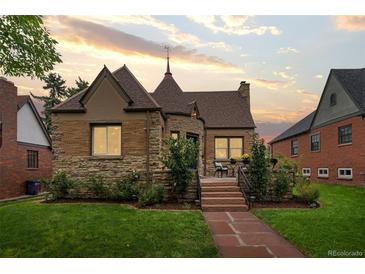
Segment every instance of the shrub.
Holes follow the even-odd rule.
[[[295,189],[296,195],[298,199],[308,204],[310,204],[317,201],[320,195],[319,189],[312,185],[309,180],[302,177],[301,179],[297,180],[297,183]]]
[[[278,201],[282,201],[283,199],[290,189],[290,174],[284,171],[280,171],[276,173],[273,180],[274,185],[273,188],[273,192],[275,196],[275,197]]]
[[[60,170],[59,170],[53,175],[52,179],[48,180],[42,180],[42,183],[45,184],[47,191],[52,195],[53,199],[58,199],[63,198],[70,194],[70,192],[74,186],[75,184],[64,171]]]
[[[91,176],[87,181],[87,185],[86,185],[89,192],[90,192],[97,198],[105,199],[110,197],[110,191],[108,187],[106,186],[105,186],[103,178],[100,176]]]
[[[266,148],[262,139],[258,139],[258,135],[254,133],[253,137],[250,163],[248,168],[249,172],[249,178],[252,185],[254,191],[258,200],[264,199],[267,194],[268,184],[270,179],[270,175],[269,158],[267,154]]]
[[[163,152],[162,161],[166,167],[170,169],[172,178],[171,183],[171,189],[173,194],[182,196],[186,191],[187,186],[191,183],[194,173],[191,167],[196,166],[197,157],[198,155],[198,145],[191,140],[184,138],[172,139],[174,138],[170,138],[164,141],[167,146],[167,150]]]
[[[139,205],[143,207],[146,206],[161,203],[164,197],[164,189],[162,185],[156,185],[152,184],[145,187],[139,194],[138,201]]]
[[[140,188],[137,182],[139,178],[139,174],[133,171],[132,173],[123,178],[118,182],[116,183],[115,188],[113,191],[113,198],[124,200],[133,200],[137,199],[140,191]]]
[[[298,167],[297,162],[283,155],[280,154],[276,157],[278,161],[278,168],[281,169],[288,171],[290,171],[296,173],[298,172]]]

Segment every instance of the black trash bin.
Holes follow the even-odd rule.
[[[26,194],[29,195],[37,195],[40,191],[40,181],[36,180],[30,180],[26,181]]]

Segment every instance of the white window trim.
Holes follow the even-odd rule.
[[[317,172],[317,176],[320,178],[328,178],[329,176],[329,168],[318,168]],[[320,170],[327,170],[327,174],[320,174]]]
[[[311,168],[302,168],[302,175],[305,177],[310,177],[311,175]],[[305,172],[305,171],[309,171],[310,172]]]
[[[338,168],[338,179],[345,179],[352,180],[353,176],[353,169],[351,168]],[[351,170],[351,175],[340,175],[340,170]]]

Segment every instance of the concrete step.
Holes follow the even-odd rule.
[[[206,187],[213,186],[211,187],[218,186],[238,186],[238,184],[235,180],[234,182],[202,182],[201,184],[202,188],[203,186]]]
[[[228,205],[202,205],[202,209],[203,211],[220,212],[224,211],[225,212],[233,212],[241,211],[239,212],[248,211],[248,206],[246,205],[230,204],[226,204]]]
[[[235,204],[245,204],[245,199],[242,197],[202,197],[202,205],[218,205]]]
[[[236,191],[234,192],[203,192],[202,191],[201,196],[205,198],[206,197],[243,197],[241,192]]]
[[[213,186],[205,187],[202,186],[201,188],[201,192],[238,192],[240,191],[238,186],[217,186],[211,187]]]

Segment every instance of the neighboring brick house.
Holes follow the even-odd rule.
[[[17,96],[17,89],[12,82],[8,81],[4,78],[0,78],[0,199],[14,197],[24,195],[26,190],[25,185],[25,180],[38,180],[42,178],[49,178],[52,173],[52,162],[51,142],[41,118],[29,96]]]
[[[102,175],[106,179],[114,180],[122,177],[133,169],[139,171],[144,179],[154,182],[166,180],[164,167],[160,160],[162,150],[164,145],[163,138],[185,136],[199,142],[199,154],[198,169],[201,175],[206,174],[212,174],[215,151],[221,156],[220,160],[227,161],[230,154],[237,157],[250,149],[249,144],[250,134],[254,132],[254,123],[250,112],[249,95],[249,84],[243,83],[238,91],[211,92],[183,92],[173,78],[168,65],[167,71],[162,81],[153,93],[148,93],[125,65],[112,73],[105,66],[88,89],[82,91],[54,108],[52,117],[55,130],[53,135],[54,165],[54,170],[61,169],[65,170],[74,177],[82,179],[94,174]]]
[[[280,154],[290,157],[298,162],[302,174],[309,177],[313,180],[332,183],[351,184],[364,185],[365,157],[365,69],[332,69],[329,75],[317,109],[313,112],[274,139],[270,143],[273,156]]]

